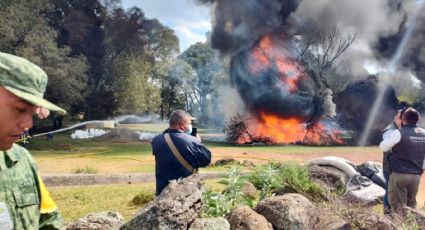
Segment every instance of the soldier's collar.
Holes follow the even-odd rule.
[[[12,148],[6,151],[3,151],[5,155],[5,159],[7,163],[7,159],[8,160],[14,164],[19,161],[19,156],[15,153],[17,152],[12,149],[14,149],[12,146]]]

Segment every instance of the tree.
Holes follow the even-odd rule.
[[[160,80],[161,86],[161,118],[165,118],[167,116],[174,110],[179,109],[183,109],[192,112],[194,107],[196,109],[196,103],[194,99],[195,92],[191,86],[191,82],[193,82],[196,76],[196,74],[193,70],[191,66],[182,59],[176,59],[175,63],[172,63],[168,70],[168,74],[163,76],[164,77]]]
[[[312,76],[317,84],[322,88],[322,84],[334,91],[342,91],[350,82],[346,80],[351,76],[348,70],[346,74],[340,74],[335,71],[337,61],[347,50],[357,38],[357,34],[349,31],[346,33],[341,32],[336,25],[320,26],[314,24],[301,31],[301,38],[298,45],[298,59],[307,66],[309,70],[315,72]]]
[[[105,43],[106,47],[105,64],[105,81],[106,85],[112,85],[109,89],[114,95],[116,112],[121,114],[126,113],[141,113],[159,111],[160,99],[159,78],[165,74],[165,66],[174,53],[178,52],[178,40],[173,31],[159,23],[156,19],[147,19],[141,9],[134,7],[125,12],[122,8],[114,9],[109,16],[105,24]]]
[[[49,77],[49,82],[45,97],[68,110],[73,108],[83,101],[86,90],[87,72],[88,68],[86,60],[83,56],[70,57],[70,48],[66,47],[58,48],[56,43],[57,33],[48,24],[46,18],[40,13],[53,9],[48,1],[11,1],[3,2],[2,8],[0,8],[0,50],[20,56],[24,57],[38,65],[46,72]]]
[[[130,56],[122,56],[114,62],[114,72],[120,78],[115,81],[114,90],[114,95],[116,99],[116,103],[115,114],[132,114],[152,111],[157,108],[160,100],[159,97],[159,89],[149,81],[149,76],[150,67],[148,63],[141,58]]]
[[[199,106],[199,121],[204,124],[206,124],[208,120],[208,104],[209,102],[208,97],[216,93],[217,86],[225,80],[227,75],[225,73],[222,63],[219,62],[215,52],[208,43],[204,43],[198,42],[190,47],[182,53],[183,54],[179,57],[188,63],[196,73],[196,77],[192,83],[192,88],[195,93],[193,94],[194,100]]]
[[[104,30],[104,26],[108,10],[112,7],[116,7],[119,1],[117,0],[106,0],[102,1],[96,0],[52,0],[53,4],[52,8],[44,11],[43,14],[48,20],[50,25],[58,32],[58,37],[57,42],[59,47],[66,46],[70,46],[71,56],[78,56],[82,55],[86,57],[89,67],[87,83],[89,86],[89,91],[85,96],[85,101],[84,105],[79,107],[79,111],[85,111],[87,118],[92,119],[105,117],[105,114],[111,114],[113,110],[111,101],[113,101],[113,95],[104,84],[104,65],[105,47],[104,42],[105,38]],[[106,4],[105,7],[102,3]]]

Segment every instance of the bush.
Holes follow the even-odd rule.
[[[205,217],[223,217],[236,207],[247,205],[251,207],[255,207],[256,201],[251,198],[244,197],[241,189],[246,180],[241,177],[239,169],[234,167],[228,171],[226,177],[222,180],[218,182],[227,185],[221,193],[217,192],[207,189],[203,191],[203,200],[204,204],[202,216]]]
[[[318,201],[325,200],[326,198],[324,189],[310,178],[308,168],[307,168],[296,163],[281,163],[271,162],[260,167],[249,177],[249,181],[260,190],[260,199],[270,196],[278,189],[284,189],[287,191],[298,193],[314,201]]]
[[[154,200],[155,198],[155,194],[152,192],[148,193],[144,192],[137,195],[130,201],[130,205],[142,207],[146,205],[148,203]]]
[[[98,170],[98,169],[95,168],[90,166],[86,166],[83,168],[78,168],[71,170],[72,173],[81,174],[97,174]]]

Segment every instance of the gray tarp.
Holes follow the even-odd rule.
[[[385,195],[385,190],[381,187],[368,178],[364,176],[357,170],[355,165],[351,162],[343,158],[329,156],[331,157],[327,157],[310,160],[305,163],[309,166],[315,165],[322,166],[332,166],[346,173],[349,179],[345,186],[346,188],[346,192],[345,196],[351,199],[353,199],[366,204],[374,204],[378,202]],[[382,174],[382,170],[377,170],[376,174]],[[379,166],[374,165],[375,168]]]

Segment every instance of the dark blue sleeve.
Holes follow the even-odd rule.
[[[196,138],[186,134],[178,134],[173,140],[177,148],[185,159],[190,164],[195,168],[206,167],[211,163],[211,151],[207,148]]]

